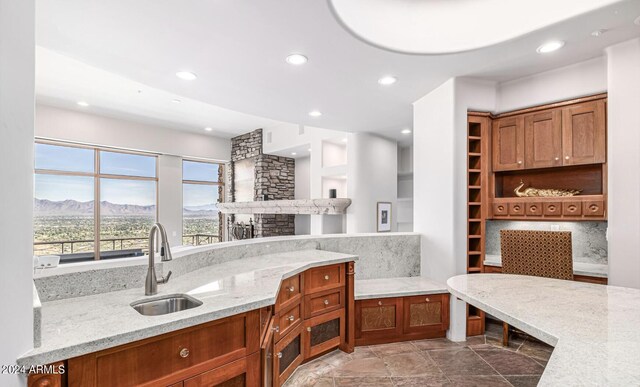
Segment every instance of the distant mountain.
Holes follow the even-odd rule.
[[[34,198],[34,211],[36,216],[53,215],[92,215],[94,211],[94,201],[81,202],[73,200],[56,201]],[[101,215],[150,215],[155,215],[156,209],[155,205],[142,206],[138,205],[122,204],[116,204],[105,201],[101,201]]]

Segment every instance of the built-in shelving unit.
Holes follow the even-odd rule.
[[[398,146],[397,200],[396,222],[398,231],[403,232],[413,232],[413,146]]]
[[[490,116],[485,113],[469,113],[468,121],[467,156],[468,160],[467,175],[467,274],[481,273],[485,270],[483,264],[485,253],[485,222],[487,217],[490,151]],[[467,336],[483,335],[485,327],[485,313],[471,305],[467,305]]]

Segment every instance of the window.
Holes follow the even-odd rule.
[[[61,263],[139,256],[147,252],[148,234],[157,217],[157,159],[156,155],[102,149],[95,147],[74,146],[50,142],[39,142],[35,144],[34,213],[34,255],[56,254],[61,256]]]
[[[222,217],[217,208],[217,204],[224,200],[223,165],[214,163],[183,160],[183,245],[201,245],[214,243],[222,240]]]

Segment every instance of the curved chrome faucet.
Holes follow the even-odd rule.
[[[171,275],[171,271],[169,271],[166,277],[162,277],[158,280],[156,276],[154,262],[155,264],[155,240],[156,232],[160,232],[161,248],[161,261],[172,261],[172,256],[165,228],[159,223],[155,223],[150,230],[149,241],[149,265],[145,283],[145,296],[153,295],[157,293],[157,287],[158,283],[163,284],[168,282]]]

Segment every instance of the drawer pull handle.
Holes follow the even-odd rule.
[[[329,275],[325,275],[324,278],[325,280],[329,280],[330,276],[329,278]]]
[[[289,322],[290,321],[294,321],[295,319],[296,318],[292,315],[288,317]]]
[[[324,302],[325,305],[329,305],[329,300],[327,299],[325,299]]]
[[[311,327],[307,327],[306,330],[309,332],[311,332]]]
[[[187,348],[183,348],[179,353],[180,357],[185,358],[187,358],[189,356],[190,352]]]
[[[279,326],[276,326],[272,328],[276,333],[279,333]]]
[[[381,306],[383,305],[382,301],[378,301],[378,305]]]
[[[430,300],[428,297],[426,298],[425,299],[426,302],[430,302]]]
[[[288,289],[290,292],[294,292],[295,289],[294,286],[290,286]]]
[[[282,358],[283,354],[282,356],[282,352],[278,352],[277,355],[278,359]]]

